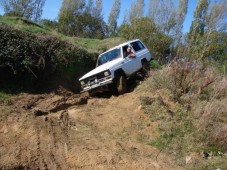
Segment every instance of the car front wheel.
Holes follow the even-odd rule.
[[[148,77],[149,76],[150,66],[148,61],[143,61],[142,64],[142,69],[143,75],[144,77]]]
[[[126,76],[121,74],[122,75],[117,76],[116,79],[116,87],[119,94],[123,94],[127,92],[127,80]]]

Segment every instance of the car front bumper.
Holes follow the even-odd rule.
[[[84,92],[96,90],[100,88],[100,91],[102,91],[103,86],[109,85],[109,84],[113,83],[113,79],[111,78],[112,79],[108,79],[104,81],[95,83],[96,84],[89,85],[87,84],[81,88],[84,89],[80,92],[83,93]]]

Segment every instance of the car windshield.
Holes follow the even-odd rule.
[[[116,59],[120,57],[120,49],[116,49],[112,50],[99,56],[98,61],[98,66],[102,65],[103,64]]]

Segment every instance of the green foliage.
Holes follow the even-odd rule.
[[[66,35],[73,36],[91,38],[96,38],[100,39],[104,38],[104,37],[106,33],[106,26],[103,20],[103,18],[99,15],[94,14],[94,12],[90,11],[86,11],[86,2],[82,0],[76,0],[78,1],[70,0],[65,0],[62,2],[62,6],[59,13],[59,31],[64,34]]]
[[[60,24],[56,21],[47,19],[42,19],[41,22],[41,24],[51,29],[56,30],[58,29],[59,25]]]
[[[84,38],[74,37],[73,39],[74,43],[79,45],[86,49],[87,50],[92,52],[101,53],[113,47],[114,46],[115,46],[124,42],[125,42],[125,39],[117,37],[113,38],[101,39],[103,40],[98,39],[94,39]]]
[[[227,52],[226,48],[227,44],[227,33],[225,32],[221,32],[215,31],[210,34],[209,42],[211,42],[208,44],[204,53],[204,58],[209,58],[214,60],[222,64],[227,66]]]
[[[154,58],[155,59],[160,62],[163,62],[164,64],[164,57],[166,57],[168,49],[169,49],[171,42],[172,44],[172,39],[169,37],[159,32],[159,31],[154,23],[151,19],[147,18],[139,18],[141,19],[136,19],[130,24],[126,24],[121,26],[119,30],[121,36],[129,40],[130,39],[134,39],[138,38],[142,40],[146,45],[151,52]]]
[[[155,69],[161,69],[161,65],[155,60],[151,60],[150,63],[150,68]]]
[[[13,99],[12,95],[9,94],[3,91],[0,91],[0,104],[3,103],[5,104],[3,105],[8,105],[12,104],[12,97]],[[2,108],[0,109],[0,117],[1,119],[3,115],[1,115],[2,113],[1,112],[5,113],[3,111],[5,110],[1,110],[2,109],[4,108]]]
[[[153,20],[161,32],[169,36],[171,36],[177,38],[176,36],[177,33],[180,34],[186,13],[187,13],[187,1],[185,0],[180,0],[178,3],[178,10],[176,7],[176,2],[172,0],[149,0],[148,9],[148,17]]]
[[[198,41],[199,35],[203,35],[203,34],[205,30],[205,25],[206,27],[205,21],[208,10],[209,2],[208,0],[199,0],[198,4],[197,5],[196,9],[194,13],[194,20],[191,26],[190,31],[190,35],[189,33],[190,37],[191,43],[197,41]]]
[[[159,132],[159,136],[151,140],[148,144],[169,152],[179,156],[179,160],[184,161],[185,156],[189,155],[192,153],[209,153],[210,157],[215,157],[216,160],[209,161],[201,160],[202,163],[197,166],[200,168],[209,167],[225,167],[227,161],[222,157],[227,148],[226,141],[227,106],[226,105],[227,97],[226,99],[227,85],[226,76],[220,75],[210,64],[209,67],[200,66],[199,63],[181,63],[173,63],[167,67],[163,67],[163,69],[155,71],[152,76],[146,82],[139,86],[138,90],[147,95],[140,98],[142,107],[144,111],[155,124]]]
[[[120,12],[121,2],[120,0],[115,0],[110,13],[108,19],[108,33],[109,35],[113,35],[116,31],[117,27],[117,20],[119,16]]]
[[[16,27],[18,29],[29,32],[34,33],[46,33],[51,32],[49,31],[51,30],[46,27],[42,25],[40,25],[29,20],[24,18],[16,17],[7,17],[3,16],[5,17],[0,17],[0,23],[4,23],[8,25]]]
[[[0,92],[0,101],[3,101],[9,98],[9,96],[5,93],[1,91]]]
[[[188,47],[188,58],[192,60],[197,59],[203,59],[201,60],[207,59],[214,60],[222,62],[220,63],[226,62],[226,31],[227,3],[226,1],[216,2],[211,2],[207,0],[200,0],[197,5],[194,15],[194,20],[190,28],[190,31],[187,38],[189,46]]]
[[[45,0],[2,0],[2,2],[0,2],[4,10],[6,16],[11,16],[24,17],[28,19],[31,19],[37,22],[40,21],[42,14],[42,9],[45,3]]]
[[[193,150],[194,149],[189,146],[194,143],[192,142],[190,138],[192,134],[195,127],[192,122],[193,118],[192,114],[186,111],[183,107],[179,107],[175,112],[171,111],[169,107],[162,98],[158,97],[160,98],[150,98],[151,102],[146,102],[145,104],[143,100],[142,99],[141,103],[146,114],[148,114],[151,120],[155,122],[158,122],[159,126],[159,128],[160,136],[150,141],[149,144],[150,144],[161,149],[165,149],[167,150],[176,152],[176,153],[181,155]]]
[[[133,1],[131,6],[129,10],[129,20],[131,24],[134,20],[144,17],[142,16],[144,16],[144,7],[145,5],[144,0],[136,0],[134,1]]]
[[[41,83],[51,81],[51,78],[58,77],[61,75],[66,75],[61,78],[67,77],[71,81],[76,80],[72,77],[76,76],[80,76],[95,66],[95,58],[96,54],[92,54],[87,52],[87,51],[65,41],[63,41],[49,34],[38,34],[36,35],[26,32],[15,29],[4,24],[0,24],[0,45],[0,60],[1,78],[0,77],[1,85],[12,82],[11,83],[16,81],[18,85],[20,84],[28,86],[38,82]]]

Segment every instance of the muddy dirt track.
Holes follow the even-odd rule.
[[[90,98],[85,95],[73,94],[69,92],[55,93],[38,95],[21,94],[18,98],[6,105],[0,104],[1,113],[0,132],[0,169],[104,169],[127,169],[131,170],[136,169],[182,169],[174,165],[174,160],[168,155],[154,148],[146,143],[150,139],[158,135],[155,129],[155,124],[152,124],[141,109],[139,99],[140,95],[135,92],[129,93],[119,96],[114,96],[110,95],[98,97]]]

